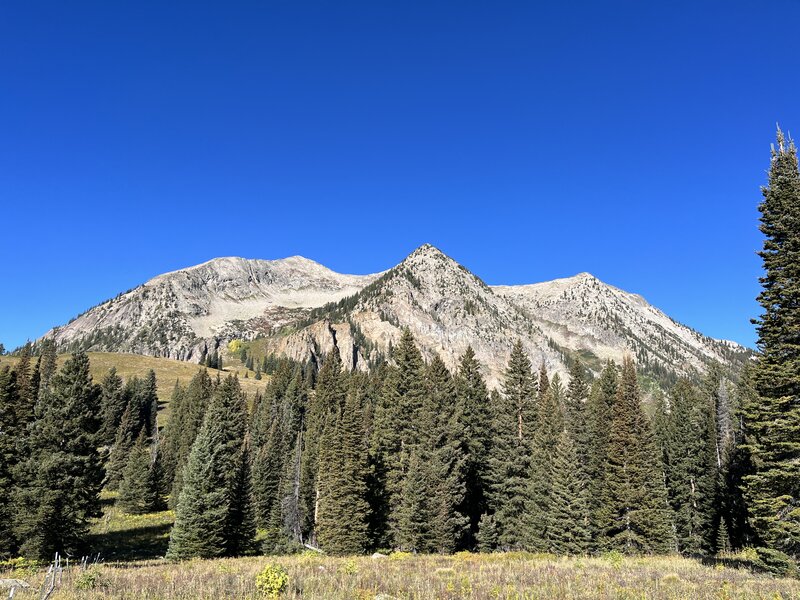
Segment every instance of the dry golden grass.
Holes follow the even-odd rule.
[[[88,353],[90,361],[90,370],[93,380],[99,383],[112,367],[116,368],[119,375],[126,380],[134,375],[142,377],[151,369],[155,372],[158,384],[158,394],[161,404],[168,403],[176,380],[185,386],[201,367],[197,364],[164,358],[157,358],[133,354],[92,352]],[[255,373],[244,368],[237,359],[230,367],[225,366],[223,370],[207,369],[213,378],[218,374],[223,377],[229,373],[238,373],[243,390],[251,397],[259,390],[265,389],[268,378],[266,377],[259,381],[254,379]],[[15,366],[19,359],[13,356],[1,356],[0,361],[0,369],[5,365]],[[57,358],[60,367],[70,355],[64,353]],[[248,378],[243,377],[248,372]]]
[[[64,575],[63,585],[52,599],[72,600],[127,599],[133,600],[250,599],[259,598],[255,585],[256,574],[270,563],[280,564],[288,571],[289,585],[280,598],[343,600],[436,599],[588,599],[673,600],[800,599],[800,582],[751,573],[747,570],[703,564],[695,560],[677,557],[626,558],[566,558],[518,553],[485,555],[463,554],[452,556],[414,556],[400,560],[385,559],[377,560],[368,557],[336,558],[304,555],[278,558],[262,557],[197,561],[174,564],[158,561],[107,564],[95,567],[88,576],[75,569]],[[41,572],[27,580],[35,587],[43,576]]]

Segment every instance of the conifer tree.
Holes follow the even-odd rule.
[[[492,429],[494,437],[489,462],[491,473],[491,506],[500,547],[506,549],[517,549],[523,547],[526,529],[525,518],[526,504],[530,493],[528,488],[531,453],[530,437],[535,418],[535,388],[532,376],[530,363],[519,340],[513,346],[503,384],[503,394],[495,396],[496,400],[492,407]]]
[[[642,410],[635,366],[629,357],[623,363],[621,378],[612,410],[611,423],[599,511],[600,543],[603,548],[632,554],[669,552],[674,546],[663,471],[651,426]]]
[[[420,442],[419,417],[426,393],[424,363],[410,330],[405,328],[398,345],[394,348],[393,357],[395,365],[387,374],[376,411],[372,431],[372,453],[373,485],[382,489],[383,494],[374,494],[372,510],[386,530],[373,533],[373,539],[378,540],[379,545],[392,546],[397,542],[401,506],[411,450]]]
[[[430,505],[432,499],[426,494],[431,484],[428,477],[429,472],[421,460],[419,447],[414,446],[409,453],[407,471],[406,475],[403,481],[400,502],[396,515],[396,543],[401,550],[416,552],[430,552],[433,544],[432,535],[430,524],[432,513]]]
[[[18,398],[16,384],[17,378],[8,366],[1,366],[0,371],[0,560],[10,557],[15,553],[16,549],[13,530],[14,513],[12,509],[12,490],[14,486],[14,480],[13,471],[20,460],[15,441],[17,436],[22,434],[19,429],[19,423],[17,417],[17,408]]]
[[[458,414],[463,445],[464,459],[464,497],[458,512],[468,518],[468,526],[463,541],[463,547],[474,548],[481,517],[488,509],[488,460],[492,438],[489,396],[479,365],[472,348],[468,347],[460,359],[457,375],[455,380],[458,403]]]
[[[464,429],[465,420],[463,415],[465,398],[459,398],[458,385],[437,353],[427,368],[427,396],[424,403],[420,420],[428,435],[423,437],[423,457],[427,456],[427,464],[430,486],[427,492],[431,498],[430,507],[431,549],[440,552],[453,552],[469,539],[469,515],[462,512],[466,495],[467,460],[465,439],[469,436]]]
[[[159,474],[152,450],[149,446],[144,429],[142,429],[129,453],[128,459],[119,488],[118,504],[123,511],[132,514],[143,514],[157,510],[161,507]]]
[[[714,527],[716,520],[716,487],[718,471],[715,452],[716,448],[713,407],[688,380],[682,379],[673,387],[670,397],[670,424],[666,448],[666,472],[670,503],[674,512],[678,551],[693,554],[713,550],[716,543]]]
[[[200,430],[192,447],[183,478],[183,485],[176,509],[175,524],[172,531],[167,555],[169,559],[180,560],[195,557],[206,558],[244,554],[252,548],[255,532],[255,526],[251,508],[248,467],[249,461],[246,440],[247,412],[244,395],[236,378],[230,374],[215,390]]]
[[[101,410],[102,418],[101,443],[108,445],[113,444],[117,430],[126,406],[126,399],[123,393],[123,382],[121,378],[117,373],[116,368],[112,367],[104,378],[101,384]]]
[[[310,400],[307,416],[303,461],[301,469],[301,515],[304,531],[313,541],[316,526],[318,505],[320,494],[318,483],[320,453],[322,442],[326,436],[326,427],[335,425],[336,416],[342,408],[346,397],[345,377],[342,371],[342,365],[338,350],[334,348],[325,358],[319,373],[314,394]]]
[[[554,553],[572,555],[585,553],[588,549],[591,537],[588,521],[588,491],[585,473],[580,463],[580,458],[569,430],[564,428],[560,434],[553,454],[552,473],[552,484],[549,498],[546,529],[549,549]]]
[[[177,439],[170,444],[176,454],[170,457],[170,469],[174,471],[174,477],[171,486],[169,506],[175,509],[183,484],[183,473],[192,447],[202,425],[215,385],[206,369],[200,369],[189,383],[183,396],[180,408],[180,417],[172,412],[170,418],[177,418],[180,427],[169,428],[169,436]],[[171,485],[168,481],[164,485]]]
[[[335,426],[326,428],[325,443],[320,455],[318,480],[321,492],[319,502],[317,536],[321,547],[325,552],[336,555],[361,554],[366,550],[368,543],[368,518],[369,506],[366,499],[367,453],[361,411],[364,389],[355,378],[351,383],[344,406],[334,416]]]
[[[26,343],[20,352],[20,358],[14,370],[16,379],[15,385],[16,389],[16,400],[14,408],[16,413],[15,417],[18,427],[25,428],[34,419],[34,409],[38,393],[38,389],[35,380],[34,375],[31,371],[31,343]]]
[[[21,543],[20,551],[24,556],[47,559],[56,551],[72,554],[79,552],[85,545],[90,518],[100,515],[99,493],[103,475],[98,447],[99,415],[99,390],[92,382],[89,372],[89,360],[85,353],[76,353],[67,361],[59,373],[49,376],[37,402],[35,420],[29,432],[28,458],[19,465],[18,480],[23,483],[16,496],[17,515],[15,522],[17,538]]]
[[[129,453],[136,439],[136,432],[142,430],[143,426],[136,417],[136,410],[133,403],[129,402],[126,406],[116,433],[114,443],[111,449],[106,467],[105,487],[112,491],[117,489],[122,479],[125,468],[128,462]]]
[[[558,443],[560,434],[564,428],[560,397],[563,391],[557,374],[550,384],[546,369],[543,364],[539,374],[539,389],[535,423],[531,436],[531,454],[527,488],[524,540],[525,546],[530,550],[542,552],[549,551],[552,547],[549,526],[551,522],[550,514],[550,504],[553,479],[554,454]]]
[[[575,447],[578,459],[578,465],[582,472],[582,476],[588,480],[590,441],[590,435],[588,419],[588,406],[589,388],[586,367],[578,359],[570,366],[570,378],[564,398],[563,407],[565,428],[569,431]]]
[[[609,438],[613,414],[613,408],[618,389],[618,377],[617,368],[613,361],[608,361],[600,376],[593,384],[587,404],[587,426],[590,440],[587,459],[587,473],[589,481],[589,510],[593,549],[597,549],[603,526],[602,504],[606,473],[606,463],[609,453]]]
[[[764,311],[757,323],[759,356],[753,374],[753,382],[757,397],[743,407],[745,444],[754,470],[744,478],[746,500],[753,527],[761,543],[796,557],[800,555],[800,512],[796,508],[800,502],[800,471],[796,468],[800,458],[800,312],[800,177],[796,146],[791,139],[787,141],[779,128],[777,135],[777,148],[773,147],[767,186],[762,191],[760,229],[765,238],[761,255],[765,275],[759,279],[763,289],[758,299]]]

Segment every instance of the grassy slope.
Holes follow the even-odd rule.
[[[95,382],[99,383],[111,367],[116,367],[118,373],[124,380],[134,375],[143,376],[151,369],[155,371],[157,380],[159,400],[163,402],[168,401],[176,380],[185,385],[197,372],[201,368],[197,364],[181,361],[130,354],[118,353],[105,353],[89,352],[91,374]],[[223,371],[208,369],[213,378],[218,374],[224,377],[229,372],[238,373],[243,388],[251,397],[257,389],[263,390],[266,384],[266,379],[257,382],[254,378],[255,372],[248,371],[249,378],[244,379],[246,370],[237,360],[231,367],[225,366]],[[15,365],[19,359],[12,356],[2,356],[0,360],[0,369],[5,365]],[[59,355],[59,366],[67,359],[69,355]]]

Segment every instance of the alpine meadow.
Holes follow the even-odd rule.
[[[95,3],[0,2],[0,231],[4,249],[0,280],[0,600],[800,600],[800,164],[790,125],[798,124],[797,3],[582,2],[291,2]]]

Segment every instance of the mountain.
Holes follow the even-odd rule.
[[[643,374],[661,383],[704,371],[714,360],[734,368],[746,361],[751,352],[735,343],[710,338],[676,322],[637,295],[614,288],[585,273],[569,278],[522,286],[490,286],[434,247],[425,244],[387,272],[363,276],[338,274],[313,261],[298,256],[273,261],[221,258],[193,267],[161,275],[82,314],[66,325],[47,332],[62,350],[116,351],[166,357],[197,362],[232,339],[257,340],[263,351],[302,360],[322,355],[337,347],[347,367],[361,370],[387,356],[405,326],[410,328],[427,358],[438,352],[452,369],[468,345],[473,347],[491,386],[499,383],[513,341],[521,339],[534,365],[545,364],[550,371],[565,374],[572,360],[579,358],[596,373],[606,359],[620,360],[627,353],[635,356]]]

